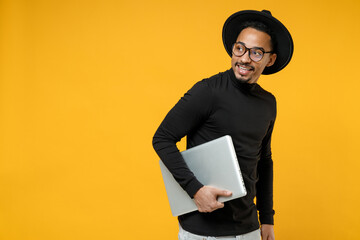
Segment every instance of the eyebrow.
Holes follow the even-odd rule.
[[[259,49],[265,52],[266,52],[264,48],[260,47],[253,47],[248,49]],[[248,48],[244,42],[239,41],[236,43],[240,43],[244,45],[244,46]]]

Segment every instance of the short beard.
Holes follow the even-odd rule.
[[[245,63],[236,62],[235,65],[235,67],[236,69],[236,66],[241,65],[243,65],[251,68],[251,70],[254,70],[254,67],[249,64]],[[236,73],[235,76],[237,79],[238,80],[242,83],[249,83],[249,80],[250,82],[252,78],[250,77],[249,79],[245,79],[241,77],[242,78],[237,78],[236,75]],[[234,69],[233,68],[234,73],[235,73],[235,69]]]

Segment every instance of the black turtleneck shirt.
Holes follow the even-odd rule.
[[[272,94],[264,90],[257,84],[244,83],[236,79],[232,69],[225,72],[220,73],[197,83],[189,90],[169,112],[157,130],[153,138],[153,146],[159,156],[181,186],[192,197],[203,186],[188,168],[175,144],[182,138],[187,135],[187,149],[226,135],[231,135],[247,191],[247,196],[226,202],[224,207],[209,213],[192,212],[178,217],[182,228],[194,234],[210,236],[221,236],[238,235],[250,232],[259,228],[258,213],[261,224],[273,224],[273,166],[270,143],[276,114],[276,100]],[[253,200],[256,196],[256,206]]]

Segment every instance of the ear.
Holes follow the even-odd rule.
[[[267,63],[266,67],[270,67],[271,66],[275,63],[277,56],[277,54],[276,53],[272,53],[270,56],[269,62]]]

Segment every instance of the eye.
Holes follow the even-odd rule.
[[[244,51],[244,47],[240,44],[236,44],[235,47],[236,50],[240,52],[243,52]]]
[[[263,52],[259,49],[252,49],[251,54],[257,57],[262,57],[263,56]]]

